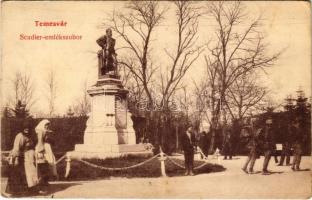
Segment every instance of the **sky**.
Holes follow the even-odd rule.
[[[45,1],[25,2],[7,1],[2,3],[2,28],[1,41],[2,45],[1,64],[1,89],[2,105],[10,101],[12,97],[12,86],[11,81],[16,71],[21,70],[31,74],[34,83],[36,102],[32,108],[32,112],[48,112],[48,104],[45,96],[47,88],[46,83],[48,71],[53,68],[56,72],[57,84],[56,113],[63,114],[76,101],[83,92],[83,84],[86,80],[89,87],[97,81],[97,58],[96,53],[99,49],[95,41],[104,33],[104,29],[99,27],[105,19],[114,9],[121,11],[127,2],[117,1],[59,2]],[[261,76],[260,81],[267,86],[275,100],[280,102],[289,94],[295,95],[295,91],[301,86],[307,96],[311,96],[311,19],[310,4],[302,1],[277,2],[261,1],[246,1],[244,3],[252,18],[261,13],[265,20],[262,29],[267,41],[270,45],[269,52],[276,52],[284,49],[283,54],[273,67],[267,70],[267,75]],[[161,6],[168,7],[166,18],[153,34],[152,46],[155,52],[154,57],[158,65],[164,66],[168,64],[164,58],[164,49],[174,50],[167,43],[176,41],[174,11],[171,3],[161,1]],[[42,40],[38,41],[32,40],[20,40],[20,34],[33,35],[73,34],[82,36],[82,40]],[[202,76],[204,68],[204,53],[191,68],[183,80],[191,91],[192,87],[192,80],[198,81]],[[205,17],[200,20],[198,44],[203,43],[213,36],[215,26],[209,17]],[[37,27],[34,21],[66,21],[67,25],[63,27]],[[121,39],[112,34],[116,39],[116,50],[124,45]],[[198,2],[203,8],[208,2]]]

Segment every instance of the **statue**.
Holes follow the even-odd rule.
[[[97,43],[102,49],[98,51],[99,67],[99,76],[107,74],[112,71],[113,71],[114,75],[118,74],[117,73],[117,65],[115,49],[114,48],[115,44],[115,40],[116,39],[112,38],[112,31],[109,27],[107,30],[106,28],[106,35],[103,36],[96,40]]]

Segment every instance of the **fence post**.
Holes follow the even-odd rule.
[[[165,163],[166,157],[165,157],[161,147],[160,148],[160,156],[159,160],[161,165],[161,173],[162,177],[167,177],[165,169]]]
[[[66,165],[65,178],[68,178],[70,172],[71,166],[71,160],[69,155],[67,153],[66,157],[65,162],[66,160]]]

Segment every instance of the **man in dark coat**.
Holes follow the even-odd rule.
[[[299,124],[299,120],[295,120],[291,126],[291,138],[292,136],[294,154],[293,155],[293,161],[291,169],[294,171],[300,171],[300,165],[302,153],[302,145],[304,141],[305,138],[302,132],[302,130]]]
[[[209,131],[208,133],[204,131],[202,133],[201,131],[199,142],[199,146],[202,151],[204,155],[204,156],[208,157],[208,153],[210,145],[210,138],[209,133],[210,135]]]
[[[263,171],[263,175],[265,175],[269,174],[269,172],[267,168],[271,157],[272,155],[275,151],[276,147],[273,130],[272,127],[272,119],[268,119],[267,118],[265,127],[262,130],[261,128],[260,136],[262,143],[262,148],[264,152],[264,156]]]
[[[185,165],[186,170],[185,175],[189,175],[193,176],[194,175],[193,168],[194,156],[195,140],[195,136],[193,132],[192,127],[189,127],[185,133],[183,134],[181,139],[183,151],[184,151]]]
[[[247,148],[249,151],[247,159],[242,169],[245,173],[249,173],[251,174],[254,172],[253,170],[256,160],[259,156],[260,155],[259,140],[259,134],[260,130],[259,128],[256,132],[256,128],[255,128],[252,120],[248,120],[248,121],[244,126],[242,129],[242,131],[241,135],[245,135],[245,138],[247,135],[247,141],[246,139],[247,144]],[[247,170],[249,164],[249,172]]]
[[[226,126],[224,129],[223,145],[222,149],[224,156],[224,160],[226,160],[229,155],[229,159],[232,159],[232,134],[231,130],[229,126]]]
[[[284,163],[286,157],[286,165],[290,165],[291,146],[291,137],[290,139],[291,133],[291,126],[290,124],[284,132],[283,140],[282,145],[282,149],[280,162],[279,162],[278,166],[282,166]]]
[[[103,36],[96,40],[97,43],[102,49],[98,52],[99,66],[100,71],[101,75],[105,75],[107,73],[111,71],[115,71],[116,69],[116,61],[115,44],[115,40],[116,39],[112,38],[112,30],[108,28],[107,30],[106,28],[106,35]]]

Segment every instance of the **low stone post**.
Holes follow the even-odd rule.
[[[163,152],[161,146],[160,148],[160,155],[159,159],[161,166],[161,173],[162,177],[167,177],[165,169],[165,162],[166,158]]]
[[[70,172],[71,166],[71,160],[69,155],[67,154],[65,159],[66,163],[66,164],[65,178],[68,178]]]

